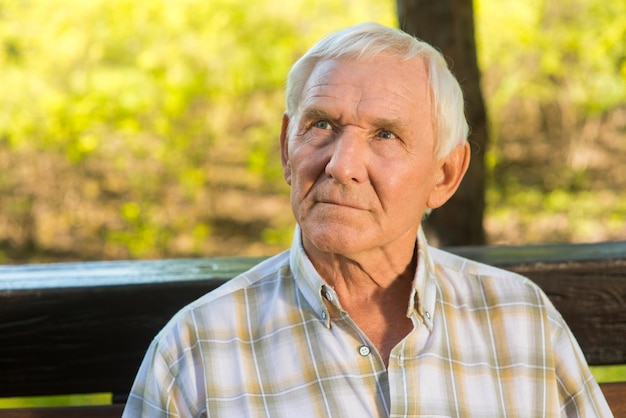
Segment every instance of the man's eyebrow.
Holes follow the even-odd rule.
[[[407,126],[406,122],[398,118],[376,118],[372,121],[374,125],[381,128],[381,129],[388,130],[392,132],[398,132],[406,130]]]
[[[318,107],[312,106],[314,107],[308,107],[304,109],[301,113],[300,119],[304,121],[305,120],[314,120],[329,119],[333,119],[329,113]]]

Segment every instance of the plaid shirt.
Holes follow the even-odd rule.
[[[301,245],[300,232],[297,227],[292,250],[276,255],[191,304],[178,313],[153,341],[141,366],[124,411],[124,417],[510,417],[607,417],[612,415],[571,332],[543,292],[528,279],[428,247],[421,231],[418,238],[419,261],[407,314],[414,324],[412,332],[392,349],[387,369],[375,348],[342,308],[335,293],[316,272]]]

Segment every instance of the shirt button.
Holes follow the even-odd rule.
[[[369,355],[371,351],[369,347],[365,345],[359,347],[359,354],[364,357]]]
[[[321,313],[321,317],[324,321],[325,319],[326,321],[327,315],[325,311],[322,311]]]
[[[430,321],[431,317],[431,316],[429,312],[427,311],[425,311],[425,315],[426,319],[429,319]]]
[[[331,293],[330,293],[327,289],[324,293],[325,298],[329,301],[331,302],[333,301],[333,297]]]

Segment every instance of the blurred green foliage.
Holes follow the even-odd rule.
[[[602,113],[626,101],[626,2],[603,2],[596,0],[530,0],[523,2],[511,0],[475,0],[480,67],[486,75],[486,93],[489,98],[491,118],[499,120],[499,110],[514,103],[512,98],[521,97],[540,102],[557,101],[568,105],[587,115]]]
[[[232,214],[223,204],[223,190],[239,189],[285,194],[277,151],[278,137],[283,108],[283,83],[291,65],[322,33],[367,19],[393,25],[393,4],[373,1],[264,0],[253,4],[230,0],[198,1],[194,0],[141,2],[125,0],[54,0],[20,2],[0,0],[0,77],[3,81],[0,118],[0,151],[5,159],[0,182],[2,208],[16,207],[24,196],[30,197],[18,216],[4,213],[5,247],[53,247],[75,253],[73,241],[83,241],[84,258],[158,257],[167,255],[247,252],[233,243],[207,249],[206,241],[222,218]],[[266,238],[281,249],[290,237],[284,224],[264,220],[265,224],[250,240]],[[231,228],[249,221],[244,215]],[[247,205],[238,212],[255,210]],[[236,171],[242,163],[247,173]],[[90,235],[102,243],[91,243]],[[46,226],[52,217],[56,225]]]
[[[479,65],[482,72],[482,85],[490,120],[490,147],[487,151],[486,161],[489,172],[486,225],[491,243],[572,242],[626,239],[626,197],[621,193],[626,186],[626,168],[622,162],[626,151],[626,2],[604,2],[596,0],[531,0],[523,2],[508,0],[475,0],[475,11]]]
[[[292,221],[278,154],[278,136],[283,108],[283,84],[290,65],[323,33],[367,19],[395,26],[395,2],[368,0],[263,0],[252,3],[233,0],[136,2],[128,0],[0,0],[0,262],[17,262],[210,255],[255,255],[272,253],[289,245]],[[626,93],[626,3],[594,0],[546,1],[476,0],[477,35],[484,90],[490,114],[492,141],[487,160],[491,171],[489,202],[494,241],[510,239],[499,219],[511,217],[523,192],[541,202],[543,212],[556,212],[581,196],[575,193],[592,185],[587,137],[623,104]],[[529,160],[536,164],[567,163],[557,176],[528,167]],[[624,220],[624,202],[617,201],[608,217],[616,222]],[[524,229],[527,215],[520,215],[519,229]],[[564,235],[562,240],[580,239],[579,235]],[[542,200],[546,192],[554,195],[552,200]]]

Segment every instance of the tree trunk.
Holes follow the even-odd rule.
[[[443,53],[452,71],[460,82],[464,93],[467,118],[471,129],[470,140],[472,148],[472,155],[470,167],[459,189],[446,205],[433,211],[425,223],[425,230],[434,244],[442,246],[481,245],[485,243],[485,235],[483,227],[483,219],[485,204],[485,177],[484,156],[488,140],[485,108],[480,88],[480,75],[477,62],[474,32],[473,7],[471,0],[397,0],[398,19],[402,30],[433,45]]]

